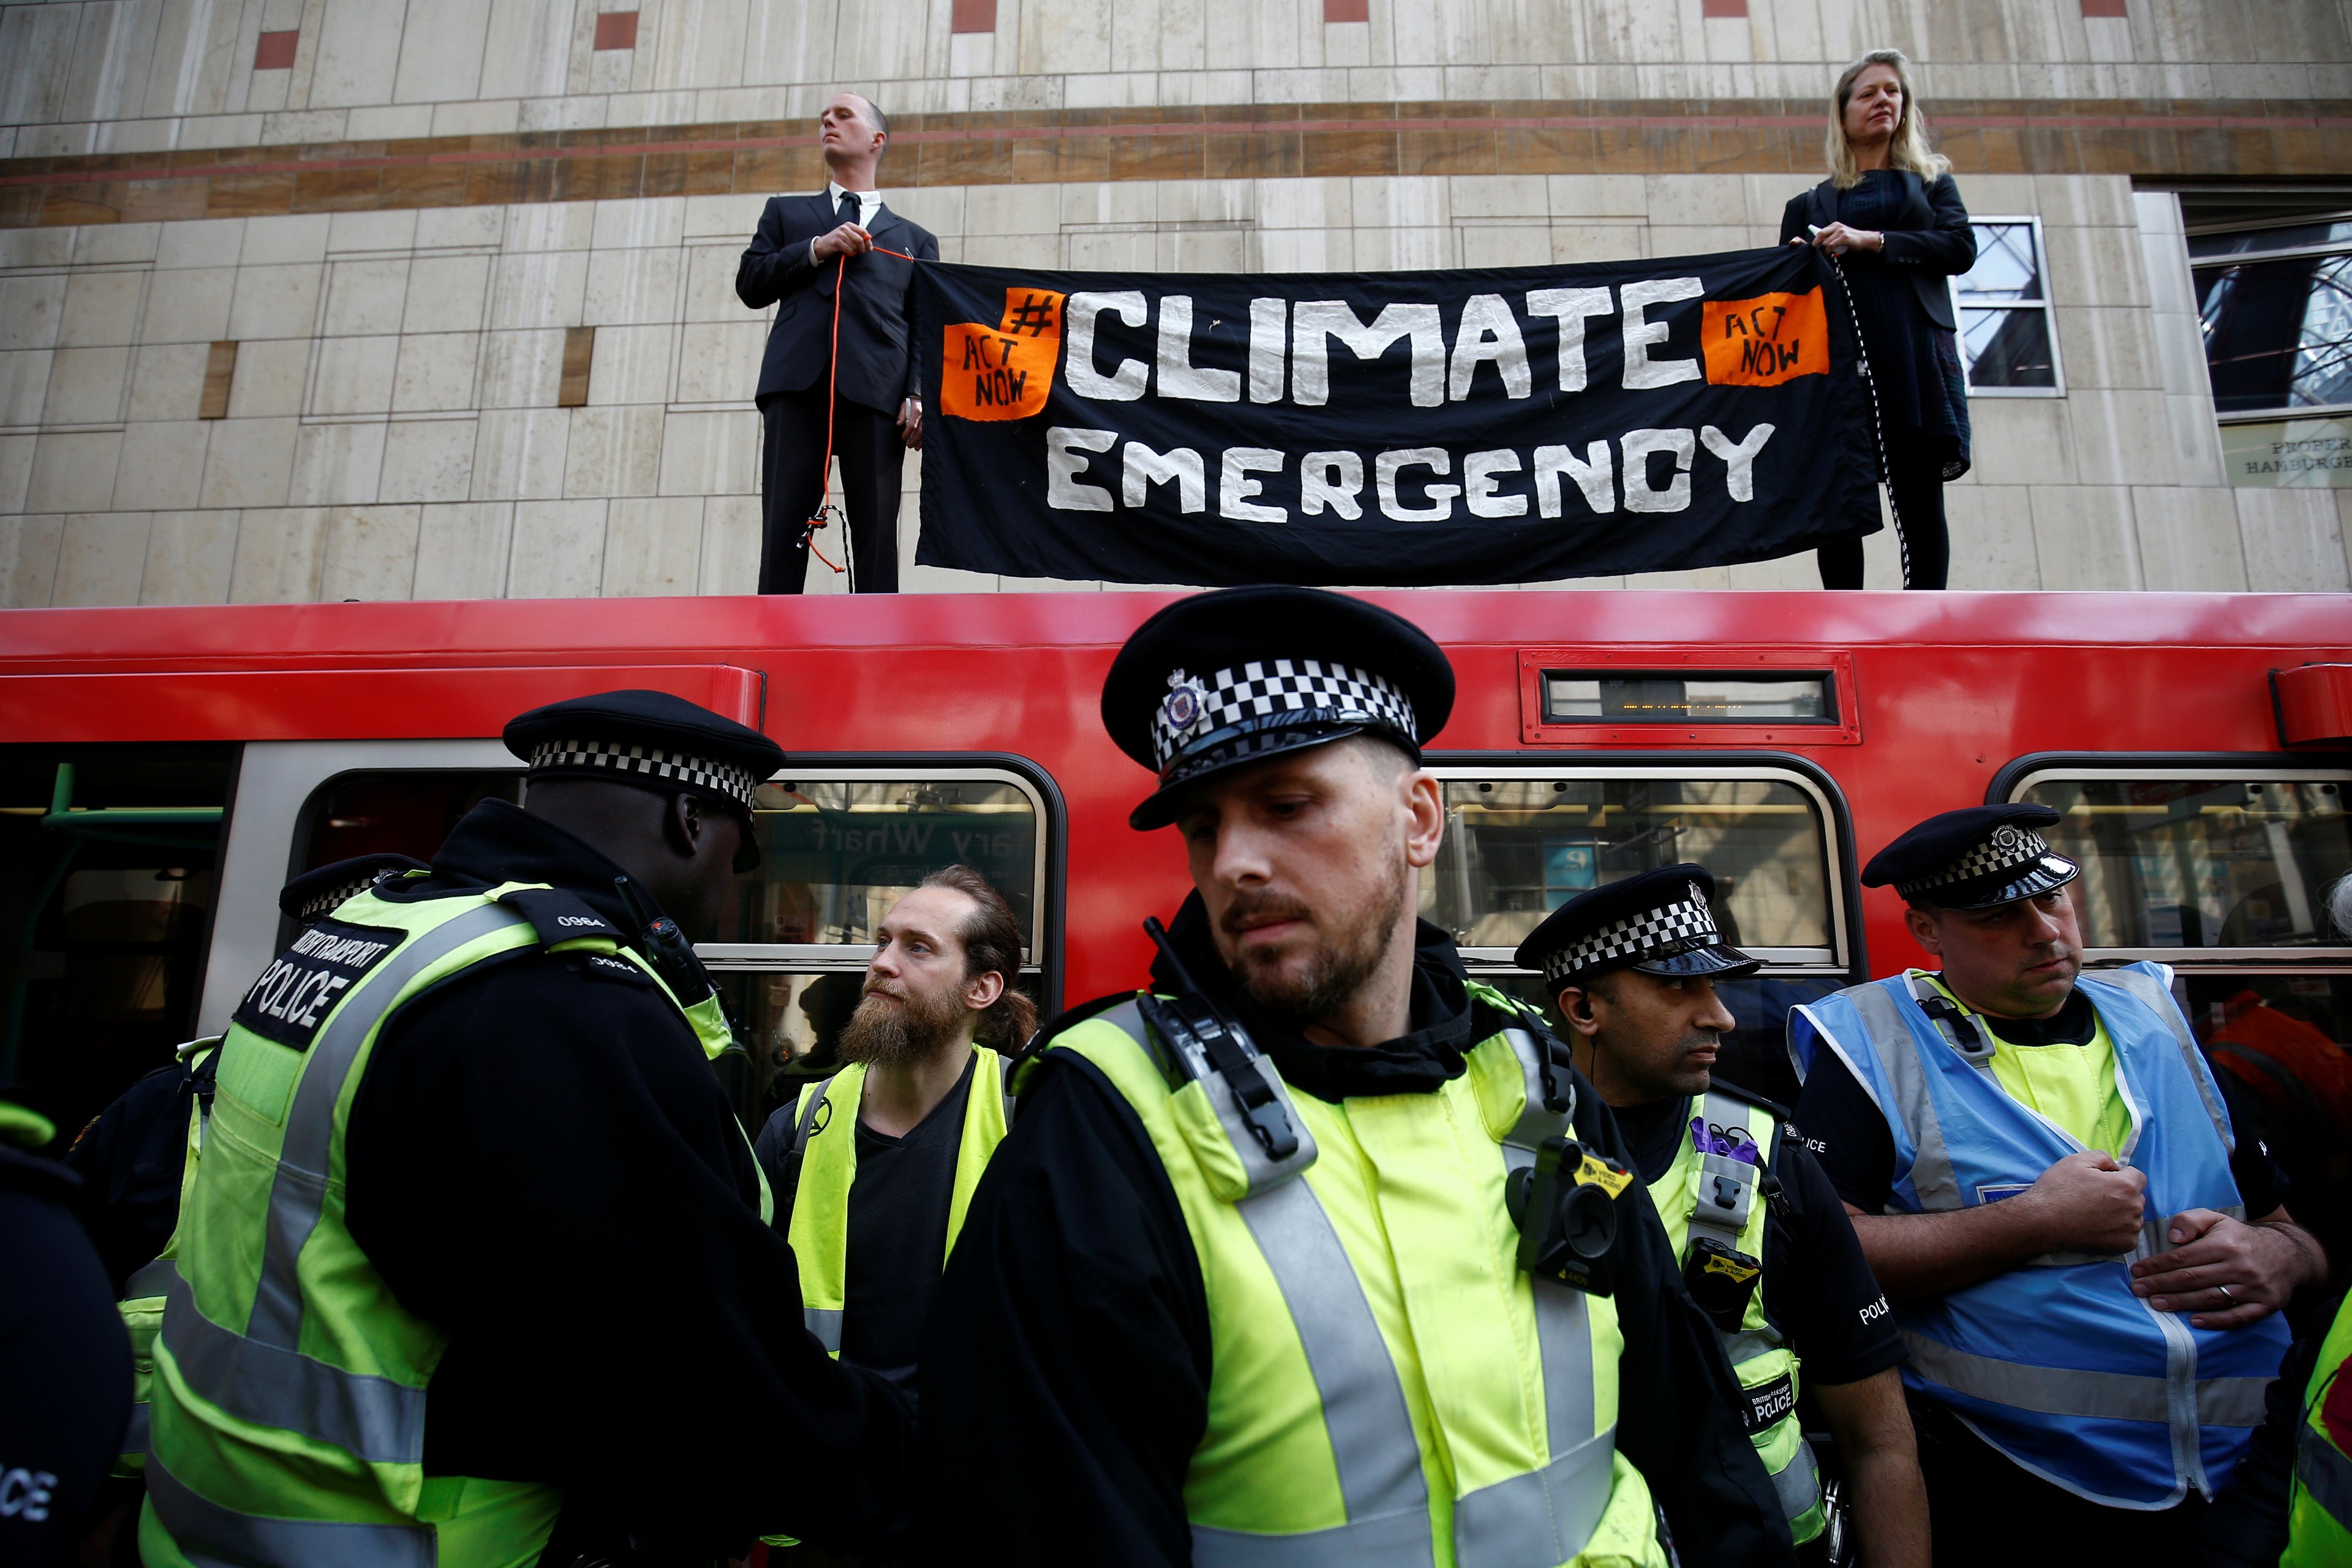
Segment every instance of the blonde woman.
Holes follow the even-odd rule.
[[[1948,279],[1969,270],[1977,254],[1974,235],[1947,159],[1931,151],[1901,51],[1882,48],[1862,55],[1836,80],[1825,150],[1830,178],[1788,203],[1780,229],[1782,243],[1812,244],[1841,258],[1876,387],[1884,447],[1883,472],[1898,519],[1906,588],[1940,589],[1946,585],[1949,553],[1941,487],[1969,471],[1970,432]],[[1824,588],[1861,588],[1864,581],[1864,546],[1859,535],[1820,547],[1818,563]]]

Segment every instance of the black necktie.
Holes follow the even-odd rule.
[[[844,224],[856,224],[861,222],[861,202],[856,194],[845,191],[840,197],[838,221]]]

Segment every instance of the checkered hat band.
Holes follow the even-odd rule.
[[[1599,969],[1620,967],[1650,958],[1666,956],[1721,942],[1720,933],[1704,900],[1696,895],[1696,886],[1683,900],[1638,911],[1579,939],[1546,958],[1546,982],[1556,984],[1572,975]]]
[[[753,805],[756,780],[749,771],[721,762],[646,746],[575,740],[551,742],[534,748],[529,763],[531,770],[600,769],[639,775],[722,796],[748,809]]]
[[[1411,739],[1419,736],[1412,704],[1401,690],[1378,674],[1346,665],[1315,660],[1286,658],[1251,662],[1217,671],[1210,680],[1178,683],[1154,713],[1152,737],[1155,756],[1163,775],[1191,744],[1245,721],[1286,714],[1325,723],[1362,722],[1381,725]],[[1188,685],[1196,695],[1195,712],[1190,722],[1180,728],[1173,721],[1181,711],[1175,702],[1176,692]]]
[[[1992,837],[1970,849],[1968,853],[1927,877],[1897,883],[1897,893],[1908,895],[2032,867],[2048,852],[2048,845],[2040,833],[2011,825],[1996,829]]]
[[[301,907],[297,920],[307,922],[331,913],[342,903],[370,889],[374,884],[375,877],[372,874],[348,881],[312,898]]]

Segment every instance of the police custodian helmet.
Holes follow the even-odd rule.
[[[1713,876],[1700,865],[1685,863],[1649,870],[1580,893],[1548,916],[1516,950],[1516,963],[1542,973],[1549,988],[1582,984],[1616,969],[1628,969],[1668,978],[1730,978],[1755,973],[1762,962],[1725,942],[1710,910],[1715,886]]]
[[[501,736],[508,749],[529,764],[528,779],[571,775],[628,784],[663,794],[691,793],[715,800],[735,816],[742,828],[742,845],[733,864],[737,872],[751,870],[760,863],[753,815],[756,787],[783,766],[782,750],[765,734],[683,699],[649,689],[622,689],[586,696],[533,709],[509,721]]]
[[[1965,808],[1944,813],[1919,823],[1883,848],[1864,869],[1860,879],[1866,888],[1892,885],[1906,900],[1956,910],[1985,910],[2052,892],[2075,879],[2081,870],[2074,860],[2052,852],[2041,830],[2062,820],[2058,811],[2028,802]]]
[[[1137,629],[1113,661],[1100,707],[1107,730],[1123,752],[1158,775],[1159,787],[1131,813],[1130,825],[1140,831],[1167,825],[1184,786],[1218,773],[1283,752],[1360,734],[1379,735],[1412,755],[1442,728],[1453,707],[1455,682],[1450,663],[1435,641],[1402,617],[1362,600],[1313,587],[1247,586],[1201,594],[1163,607]]]

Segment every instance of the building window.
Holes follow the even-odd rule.
[[[2216,410],[2223,416],[2352,410],[2352,215],[2252,229],[2193,234],[2188,241]]]
[[[1969,271],[1951,281],[1961,353],[1971,396],[2063,396],[2063,384],[2046,281],[2048,271],[2040,219],[2030,216],[1982,218],[1972,223],[1979,253]]]

